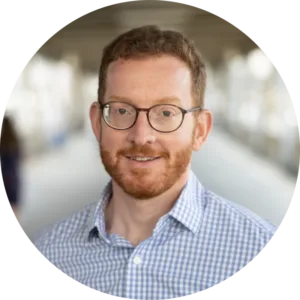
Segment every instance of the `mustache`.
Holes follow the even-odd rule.
[[[135,145],[129,148],[119,150],[117,153],[117,156],[139,156],[158,157],[169,158],[169,153],[165,151],[159,151],[154,149],[150,146],[146,144],[147,145],[138,146],[140,145]]]

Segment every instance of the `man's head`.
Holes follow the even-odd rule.
[[[212,119],[209,111],[184,112],[194,107],[202,108],[206,81],[205,68],[201,58],[192,42],[179,33],[171,31],[162,31],[154,26],[147,26],[132,30],[121,35],[105,48],[101,64],[99,78],[98,103],[93,103],[90,113],[93,129],[100,145],[100,151],[103,163],[107,171],[115,182],[126,192],[135,198],[144,199],[155,197],[161,194],[173,186],[182,175],[187,174],[192,152],[197,151],[205,140],[211,128]],[[137,113],[136,108],[148,109],[154,106],[150,111],[141,111]],[[169,104],[174,106],[155,106]]]

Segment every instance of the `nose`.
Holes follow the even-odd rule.
[[[156,140],[155,131],[150,125],[148,121],[147,114],[147,113],[142,111],[139,114],[135,124],[132,128],[129,129],[128,138],[129,142],[141,146],[147,144],[151,144],[155,142]]]

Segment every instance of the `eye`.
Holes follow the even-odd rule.
[[[116,115],[131,115],[132,113],[128,110],[124,108],[120,107],[122,108],[114,108],[113,113]]]
[[[172,114],[170,111],[164,111],[162,112],[163,116],[168,117]]]
[[[127,112],[126,109],[122,108],[118,109],[118,112],[122,115],[126,113]]]
[[[175,116],[175,111],[171,110],[167,110],[165,109],[160,111],[156,114],[161,117],[165,117],[167,118],[173,116]]]

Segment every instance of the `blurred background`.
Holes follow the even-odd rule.
[[[193,154],[192,168],[204,186],[225,198],[249,208],[257,214],[276,225],[280,225],[292,198],[297,178],[299,162],[299,133],[294,109],[283,81],[272,64],[255,43],[235,27],[218,17],[200,9],[176,3],[163,1],[134,1],[111,6],[95,11],[76,20],[51,37],[32,58],[18,79],[7,105],[6,115],[12,123],[15,133],[14,142],[5,151],[4,122],[1,137],[1,161],[2,173],[9,172],[8,179],[10,187],[20,189],[9,194],[18,205],[12,205],[22,227],[30,239],[46,226],[75,212],[91,202],[98,201],[102,189],[109,179],[100,161],[97,144],[91,131],[88,115],[90,104],[97,99],[97,77],[103,47],[117,35],[136,26],[154,24],[166,29],[179,30],[195,41],[207,64],[208,82],[205,106],[214,113],[214,128],[207,142],[199,152]],[[9,159],[3,154],[10,151],[14,153]]]

